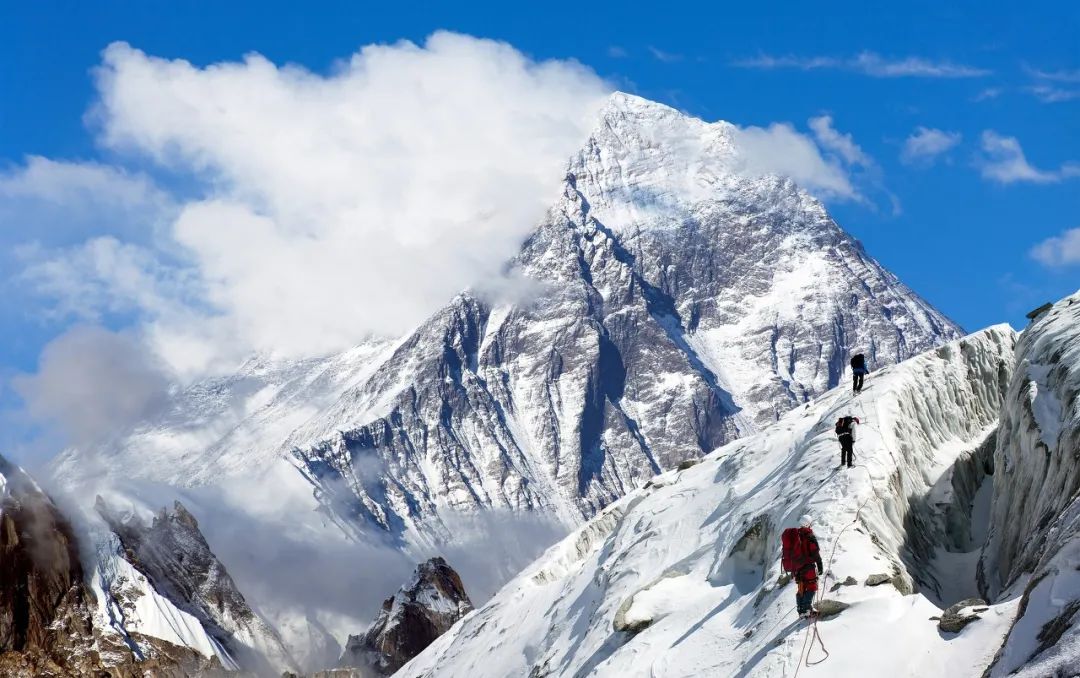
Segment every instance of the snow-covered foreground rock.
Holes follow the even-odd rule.
[[[375,675],[391,675],[430,644],[473,608],[460,577],[442,558],[437,557],[420,564],[410,580],[385,601],[376,619],[364,634],[350,637],[339,663],[340,667],[353,668]]]
[[[974,558],[955,552],[960,541],[978,552],[967,537],[981,516],[957,515],[951,503],[970,472],[971,458],[994,434],[1012,369],[1015,334],[1006,325],[987,329],[871,375],[866,392],[855,398],[843,387],[793,411],[764,432],[722,447],[689,469],[668,471],[604,510],[505,586],[489,603],[465,618],[397,674],[404,677],[559,676],[782,676],[807,676],[978,676],[991,661],[1020,603],[1015,596],[991,607],[958,634],[938,632],[936,600],[948,605],[968,596],[963,584],[950,585],[934,563],[952,554],[970,567],[956,579],[974,586]],[[794,615],[794,585],[779,586],[779,533],[809,512],[827,560],[826,597],[851,606],[817,625],[828,659]],[[861,418],[855,469],[838,469],[839,449],[832,429],[837,417],[848,414]],[[911,593],[920,579],[937,583],[934,591]]]

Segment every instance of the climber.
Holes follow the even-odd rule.
[[[846,466],[850,468],[853,466],[855,434],[855,426],[861,423],[857,417],[849,416],[844,416],[837,420],[835,427],[835,432],[841,445],[841,462],[840,467]]]
[[[850,365],[852,369],[853,379],[853,390],[854,394],[858,394],[862,391],[864,376],[870,372],[866,366],[864,354],[860,353],[853,355],[850,361]]]
[[[789,572],[797,584],[796,599],[797,612],[801,618],[807,618],[814,614],[812,607],[814,595],[817,590],[818,575],[823,573],[823,565],[817,540],[812,530],[810,515],[805,515],[800,518],[800,528],[786,528],[782,534],[782,566],[785,572]]]

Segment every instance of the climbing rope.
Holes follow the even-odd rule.
[[[804,641],[793,678],[797,677],[804,663],[807,667],[819,665],[827,660],[830,655],[824,643],[818,627],[819,618],[816,614],[806,628],[804,635]],[[843,527],[834,540],[832,544],[820,587],[816,596],[818,604],[824,599],[824,595],[828,580],[831,574],[831,567],[840,538],[850,527],[858,523],[862,512],[871,499],[878,495],[872,474],[867,466],[859,463],[855,468],[861,468],[866,472],[872,491],[859,506],[852,521]],[[860,401],[855,400],[864,418],[859,425],[865,425],[877,432],[880,438],[881,432],[867,420],[863,424],[866,416],[865,409]],[[815,642],[819,645],[824,654],[820,659],[812,661],[810,657]]]

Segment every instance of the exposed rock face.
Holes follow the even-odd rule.
[[[19,653],[19,658],[5,656],[3,663],[18,674],[22,664],[37,671],[61,673],[75,670],[73,654],[88,653],[93,637],[87,591],[83,583],[83,571],[72,527],[52,502],[23,471],[0,457],[0,486],[4,492],[0,504],[0,651]]]
[[[361,636],[350,636],[339,666],[367,669],[375,675],[390,675],[423,650],[473,608],[459,576],[440,556],[419,565],[412,579],[393,596],[385,601],[379,615],[366,633]]]
[[[1023,574],[1030,577],[1023,590],[1018,617],[988,676],[1018,675],[1023,676],[1072,675],[1080,662],[1080,449],[1080,292],[1056,303],[1050,311],[1040,316],[1022,335],[1016,347],[1016,367],[1003,408],[995,457],[994,494],[990,533],[980,564],[980,586],[992,597],[1015,593]]]
[[[118,515],[99,499],[96,507],[122,543],[124,558],[177,608],[194,616],[208,633],[222,646],[239,667],[255,671],[276,673],[296,666],[274,630],[252,610],[221,563],[211,551],[194,518],[180,502],[176,502],[172,511],[162,510],[148,526],[137,514]]]

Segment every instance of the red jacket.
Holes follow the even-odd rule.
[[[818,542],[811,528],[807,527],[800,527],[800,532],[804,538],[808,549],[809,562],[794,574],[801,591],[817,591],[818,572],[824,570]]]

